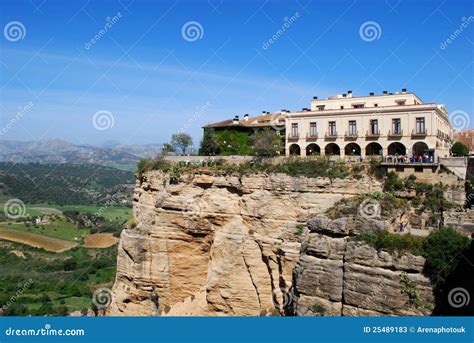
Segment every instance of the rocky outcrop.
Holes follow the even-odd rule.
[[[357,218],[341,218],[332,221],[320,214],[308,223],[309,232],[302,243],[301,256],[294,270],[294,287],[296,315],[330,315],[334,316],[389,315],[427,315],[432,312],[434,300],[433,291],[430,281],[422,272],[425,264],[425,258],[407,253],[403,254],[378,251],[361,241],[357,241],[353,238],[367,230],[382,230],[386,224],[380,220]]]
[[[344,237],[348,224],[342,220],[328,223],[328,237],[321,232],[311,233],[308,237],[314,244],[305,240],[306,252],[300,259],[301,242],[304,236],[302,229],[311,218],[327,209],[340,199],[368,192],[380,191],[380,184],[366,176],[359,180],[294,177],[282,174],[255,174],[247,176],[214,176],[203,170],[173,177],[158,171],[147,172],[137,183],[134,195],[134,214],[136,226],[123,230],[119,244],[116,280],[113,289],[113,301],[107,313],[112,315],[261,315],[284,312],[292,301],[293,270],[298,260],[298,269],[302,274],[296,278],[299,287],[298,314],[305,314],[304,305],[316,298],[326,301],[333,314],[341,314],[344,307],[347,314],[356,313],[356,300],[349,301],[343,308],[342,296],[356,298],[362,294],[361,273],[372,268],[362,262],[350,263],[346,272],[345,261],[350,256],[348,244]],[[354,247],[353,259],[359,261],[365,255]],[[345,277],[354,289],[352,294],[343,282]],[[388,267],[381,264],[379,268],[395,275]],[[379,311],[376,307],[367,306],[367,311]],[[321,242],[317,243],[317,239],[314,234],[321,235]]]

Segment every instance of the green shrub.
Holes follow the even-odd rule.
[[[469,150],[467,146],[461,142],[455,142],[452,147],[452,152],[454,156],[466,156],[469,154]]]
[[[449,274],[456,269],[460,259],[462,258],[462,251],[468,248],[471,242],[468,238],[462,235],[450,227],[444,227],[434,230],[424,241],[422,247],[422,255],[427,259],[427,271],[434,277],[436,282],[444,282]]]
[[[376,159],[370,159],[369,161],[370,165],[369,172],[372,176],[379,180],[383,180],[383,178],[387,175],[387,171],[385,167],[382,166],[380,161]]]
[[[396,251],[402,253],[409,252],[419,256],[422,252],[422,247],[423,239],[413,236],[410,234],[401,235],[393,234],[385,230],[377,232],[371,231],[363,234],[355,238],[358,240],[364,241],[364,242],[378,250],[386,250],[392,252]]]
[[[304,232],[304,230],[305,226],[301,224],[299,224],[296,226],[296,230],[295,232],[297,236],[301,236]]]
[[[407,304],[416,308],[418,308],[422,305],[418,288],[416,286],[416,282],[410,280],[406,272],[402,272],[400,275],[400,281],[403,285],[404,287],[401,291],[402,294],[407,296],[408,300]]]
[[[386,192],[392,192],[399,191],[404,189],[404,182],[401,180],[396,172],[389,172],[386,177],[385,181],[384,182],[383,190]]]

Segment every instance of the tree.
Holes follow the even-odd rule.
[[[275,131],[269,128],[266,128],[255,133],[249,138],[252,149],[253,154],[257,156],[270,157],[278,155],[282,148],[282,141],[281,137],[277,135]]]
[[[164,143],[162,148],[161,153],[164,157],[165,156],[169,153],[175,152],[175,149],[173,145],[169,143]]]
[[[173,146],[177,149],[179,148],[182,152],[183,156],[186,152],[187,148],[194,144],[193,143],[192,137],[188,134],[184,133],[176,133],[172,135],[171,144]]]
[[[455,142],[452,147],[452,152],[454,156],[466,156],[469,154],[469,150],[467,146],[461,142]]]
[[[215,133],[213,129],[204,129],[203,140],[202,138],[200,149],[200,154],[208,156],[212,155],[216,155],[219,154],[219,146]]]

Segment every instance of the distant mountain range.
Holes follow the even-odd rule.
[[[14,141],[0,140],[0,162],[31,163],[31,162],[55,164],[59,163],[90,164],[97,164],[116,167],[117,168],[131,170],[141,158],[149,157],[153,157],[160,153],[162,144],[137,145],[121,145],[115,142],[108,142],[101,147],[89,145],[78,145],[59,139],[49,139],[51,140],[27,141]]]

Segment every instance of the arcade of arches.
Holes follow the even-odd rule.
[[[382,145],[376,142],[371,142],[364,147],[364,148],[355,143],[349,143],[342,147],[335,143],[328,143],[324,148],[314,143],[309,144],[305,147],[301,147],[296,143],[289,145],[289,154],[293,156],[298,155],[303,155],[307,156],[323,154],[333,156],[340,156],[344,153],[344,156],[368,156],[397,155],[406,155],[410,150],[412,154],[419,156],[430,150],[427,144],[423,142],[417,142],[412,146],[407,148],[405,145],[399,142],[394,142],[388,145],[385,154]]]

